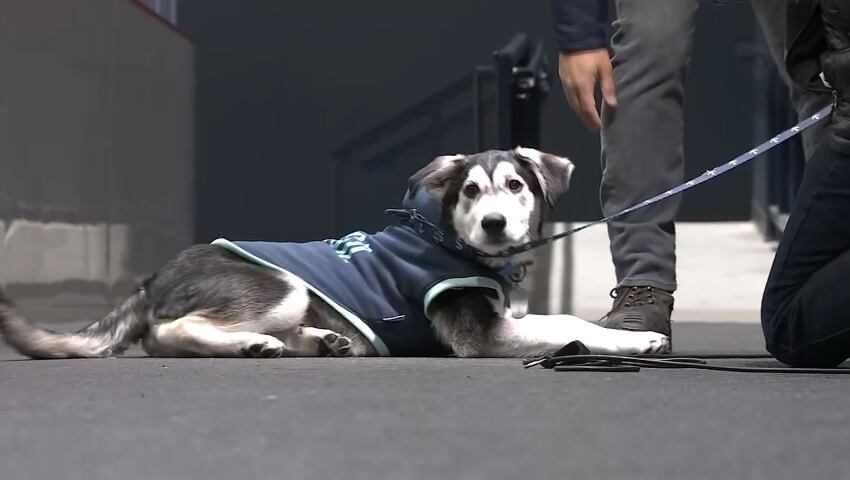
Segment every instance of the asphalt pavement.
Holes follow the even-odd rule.
[[[652,370],[635,373],[561,373],[540,369],[523,370],[518,359],[150,359],[137,350],[118,359],[29,361],[0,346],[0,480],[88,479],[539,479],[759,479],[850,478],[850,408],[850,376],[795,374],[791,375]],[[756,325],[676,324],[674,334],[679,353],[761,352],[761,339]],[[772,365],[771,360],[748,360],[745,364]]]

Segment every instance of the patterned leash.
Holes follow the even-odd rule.
[[[542,238],[492,254],[482,251],[467,244],[461,239],[443,230],[413,209],[387,209],[386,213],[402,217],[402,223],[411,226],[422,235],[431,237],[432,241],[458,253],[470,257],[484,257],[497,258],[506,257],[541,247],[554,241],[574,234],[589,227],[609,221],[676,195],[721,175],[752,160],[763,153],[776,147],[827,117],[833,107],[830,105],[752,149],[717,167],[706,172],[676,187],[616,213],[555,235]]]

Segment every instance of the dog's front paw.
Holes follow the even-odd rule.
[[[269,338],[270,339],[260,341],[253,343],[242,349],[242,352],[244,356],[252,358],[274,358],[281,357],[285,350],[285,345],[277,339]]]
[[[618,330],[607,330],[604,341],[590,348],[595,353],[618,355],[659,354],[666,353],[670,353],[670,338],[660,333],[652,332],[641,332]]]
[[[649,332],[622,332],[629,333],[631,338],[627,344],[622,347],[627,351],[621,352],[624,354],[660,354],[671,353],[670,340],[668,336],[659,333]]]

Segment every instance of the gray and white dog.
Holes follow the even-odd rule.
[[[119,354],[138,341],[150,356],[239,357],[326,356],[363,356],[414,352],[423,335],[404,337],[405,322],[390,322],[417,313],[400,308],[398,317],[380,319],[395,337],[396,347],[390,350],[369,329],[299,275],[253,262],[221,245],[195,245],[177,255],[111,314],[74,333],[57,333],[33,326],[0,293],[0,328],[7,342],[22,354],[34,358],[106,357]],[[567,189],[574,165],[567,159],[526,148],[439,157],[410,177],[409,192],[425,191],[440,203],[438,223],[472,246],[491,254],[538,238],[545,208]],[[621,354],[654,353],[668,349],[668,338],[658,333],[611,330],[569,315],[528,315],[517,319],[508,311],[502,295],[488,295],[487,289],[466,286],[425,293],[426,300],[414,299],[437,343],[445,347],[445,353],[465,357],[515,357],[548,354],[573,341],[581,341],[594,353]],[[510,258],[482,258],[482,264],[473,268],[494,271],[506,263],[528,264],[528,254]],[[364,233],[359,247],[336,256],[350,269],[351,252],[373,252]],[[406,227],[390,227],[397,235],[407,235],[402,248],[416,248],[415,231]],[[414,262],[425,255],[415,250]]]

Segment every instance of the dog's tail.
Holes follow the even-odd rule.
[[[120,354],[143,336],[148,327],[146,319],[149,309],[148,297],[144,289],[140,289],[121,305],[103,318],[74,333],[59,333],[34,326],[16,310],[12,302],[0,291],[0,331],[8,344],[23,355],[38,359],[102,357]]]

